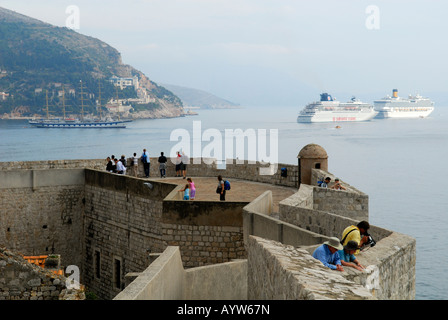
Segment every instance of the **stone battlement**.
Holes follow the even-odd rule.
[[[145,299],[240,299],[244,297],[251,299],[412,299],[415,295],[415,240],[410,237],[374,226],[370,228],[378,243],[360,256],[364,263],[372,266],[368,272],[359,274],[351,270],[333,277],[334,271],[323,269],[319,262],[308,256],[310,250],[332,236],[339,237],[344,227],[362,219],[368,219],[368,196],[352,187],[343,192],[326,190],[301,182],[300,178],[305,169],[292,164],[280,164],[273,175],[259,176],[259,168],[267,164],[229,163],[222,170],[216,162],[192,161],[187,167],[189,177],[208,177],[214,182],[218,173],[233,181],[225,203],[219,202],[213,188],[197,189],[203,194],[210,192],[210,200],[188,201],[179,200],[178,191],[185,182],[174,179],[158,179],[157,159],[152,159],[150,179],[107,173],[104,160],[45,161],[39,162],[10,162],[0,164],[0,211],[5,214],[0,215],[0,245],[30,255],[48,254],[51,250],[61,255],[62,266],[77,265],[81,272],[81,282],[103,299],[137,299],[130,290],[136,287],[168,288],[171,277],[180,277],[182,288],[170,288],[177,294],[151,289],[144,295]],[[309,286],[300,294],[289,286],[283,286],[283,295],[265,277],[266,268],[273,268],[277,271],[271,275],[276,283],[288,283],[292,278],[298,289],[307,278],[302,272],[315,272],[314,278],[328,271],[329,282],[335,281],[341,284],[326,292]],[[211,290],[221,285],[208,286],[193,279],[210,279],[214,283],[239,280],[238,295],[233,297]],[[181,267],[173,270],[166,260],[165,250],[169,250],[169,259],[179,259]],[[326,170],[312,167],[307,177],[320,177]],[[168,163],[167,176],[175,176],[174,164]],[[217,277],[214,268],[228,271]],[[128,285],[130,274],[136,275],[135,280]],[[287,168],[287,175],[282,174],[281,168]]]

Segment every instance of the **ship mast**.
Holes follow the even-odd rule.
[[[98,110],[100,121],[102,118],[102,113],[101,98],[101,83],[99,79],[99,89],[98,104],[99,112]]]
[[[83,96],[83,89],[82,80],[80,80],[81,92],[81,121],[84,121],[84,111]]]
[[[48,121],[49,118],[49,114],[48,99],[48,90],[46,90],[46,115]]]
[[[65,95],[64,86],[62,86],[62,94],[63,110],[63,120],[66,120],[66,116],[65,103]]]
[[[117,109],[118,120],[120,120],[120,114],[119,107],[120,107],[119,103],[118,90],[118,86],[115,86],[116,91],[116,95]]]

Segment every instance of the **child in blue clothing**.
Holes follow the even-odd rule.
[[[187,185],[183,188],[185,189],[179,190],[179,192],[182,192],[183,190],[184,194],[183,200],[189,200],[190,192],[189,184],[185,184]]]

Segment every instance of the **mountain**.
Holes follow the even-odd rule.
[[[223,99],[205,91],[196,89],[179,86],[168,84],[161,84],[166,88],[178,96],[182,101],[185,107],[199,107],[205,109],[235,108],[239,107],[239,104]]]
[[[85,104],[88,112],[95,113],[99,100],[103,106],[118,100],[122,105],[131,104],[133,108],[125,115],[134,118],[148,118],[177,117],[183,114],[182,101],[170,91],[150,80],[141,71],[122,63],[121,55],[117,50],[101,40],[80,34],[68,28],[55,26],[0,7],[0,115],[7,113],[18,113],[23,116],[44,113],[47,100],[49,100],[49,109],[56,114],[61,114],[61,104],[67,102],[68,111],[74,113],[79,112],[80,99]],[[122,86],[114,85],[110,79],[115,79],[117,85],[121,80]],[[80,93],[83,86],[83,94]]]

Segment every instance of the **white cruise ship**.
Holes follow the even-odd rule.
[[[393,93],[392,97],[388,96],[382,99],[374,101],[374,107],[378,112],[378,118],[423,118],[428,116],[434,109],[434,103],[429,98],[425,98],[419,95],[413,96],[409,95],[408,99],[398,97],[398,89],[393,89]]]
[[[342,103],[332,98],[332,96],[327,93],[322,93],[320,101],[309,103],[299,114],[296,121],[300,123],[323,122],[336,122],[359,121],[366,121],[370,120],[376,116],[378,112],[374,110],[374,107],[370,104],[361,102],[353,97],[350,102]]]

